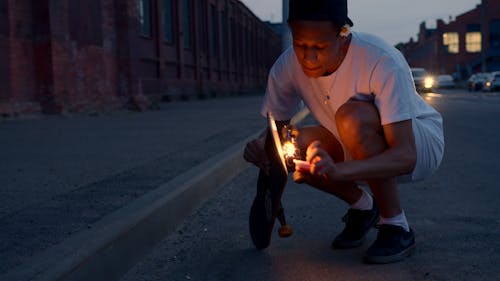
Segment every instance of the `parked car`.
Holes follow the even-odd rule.
[[[411,68],[411,70],[416,89],[418,90],[431,91],[434,86],[434,78],[430,75],[427,72],[424,68]]]
[[[490,91],[488,92],[499,90],[500,88],[500,71],[494,71],[496,72],[491,72],[488,76],[487,80],[485,82],[483,87],[483,91]]]
[[[441,75],[438,75],[436,78],[436,87],[439,88],[453,88],[455,87],[455,83],[453,77],[450,75],[445,74]]]
[[[467,87],[469,91],[477,91],[482,90],[487,79],[488,79],[489,73],[478,73],[471,75],[467,83]]]

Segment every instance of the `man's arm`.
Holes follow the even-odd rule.
[[[267,155],[266,154],[265,146],[266,140],[269,134],[269,128],[266,128],[257,138],[249,142],[246,146],[244,152],[244,159],[249,162],[255,165],[267,173],[270,168],[270,163]],[[290,123],[290,120],[286,120],[284,121],[276,121],[277,129],[278,127],[278,132],[281,132],[282,128]]]
[[[317,144],[313,144],[308,152],[308,160],[311,160],[317,156],[320,162],[313,160],[312,171],[314,173],[326,174],[331,180],[338,181],[361,180],[387,178],[393,177],[412,172],[416,163],[416,148],[411,119],[404,121],[393,123],[383,126],[383,131],[387,145],[387,149],[381,153],[372,157],[360,160],[355,160],[337,163],[334,163],[324,150],[320,147],[316,148]]]

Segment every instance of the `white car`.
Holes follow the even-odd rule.
[[[500,71],[494,71],[496,72],[491,72],[488,76],[488,77],[484,83],[483,87],[483,91],[490,91],[488,92],[499,90],[500,88]]]
[[[411,70],[413,78],[415,85],[416,90],[432,91],[435,82],[433,77],[427,73],[427,71],[423,68],[411,68]]]
[[[438,75],[436,78],[436,84],[437,88],[453,88],[455,87],[455,83],[453,77],[450,75],[445,74],[441,75]]]

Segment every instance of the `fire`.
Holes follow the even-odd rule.
[[[295,146],[292,142],[291,142],[288,141],[283,144],[283,151],[285,158],[291,157],[295,157],[296,155],[297,150]]]

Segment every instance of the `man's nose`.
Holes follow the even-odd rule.
[[[305,49],[304,56],[304,60],[307,61],[313,61],[313,62],[317,60],[317,53],[315,49],[310,47],[306,47]]]

